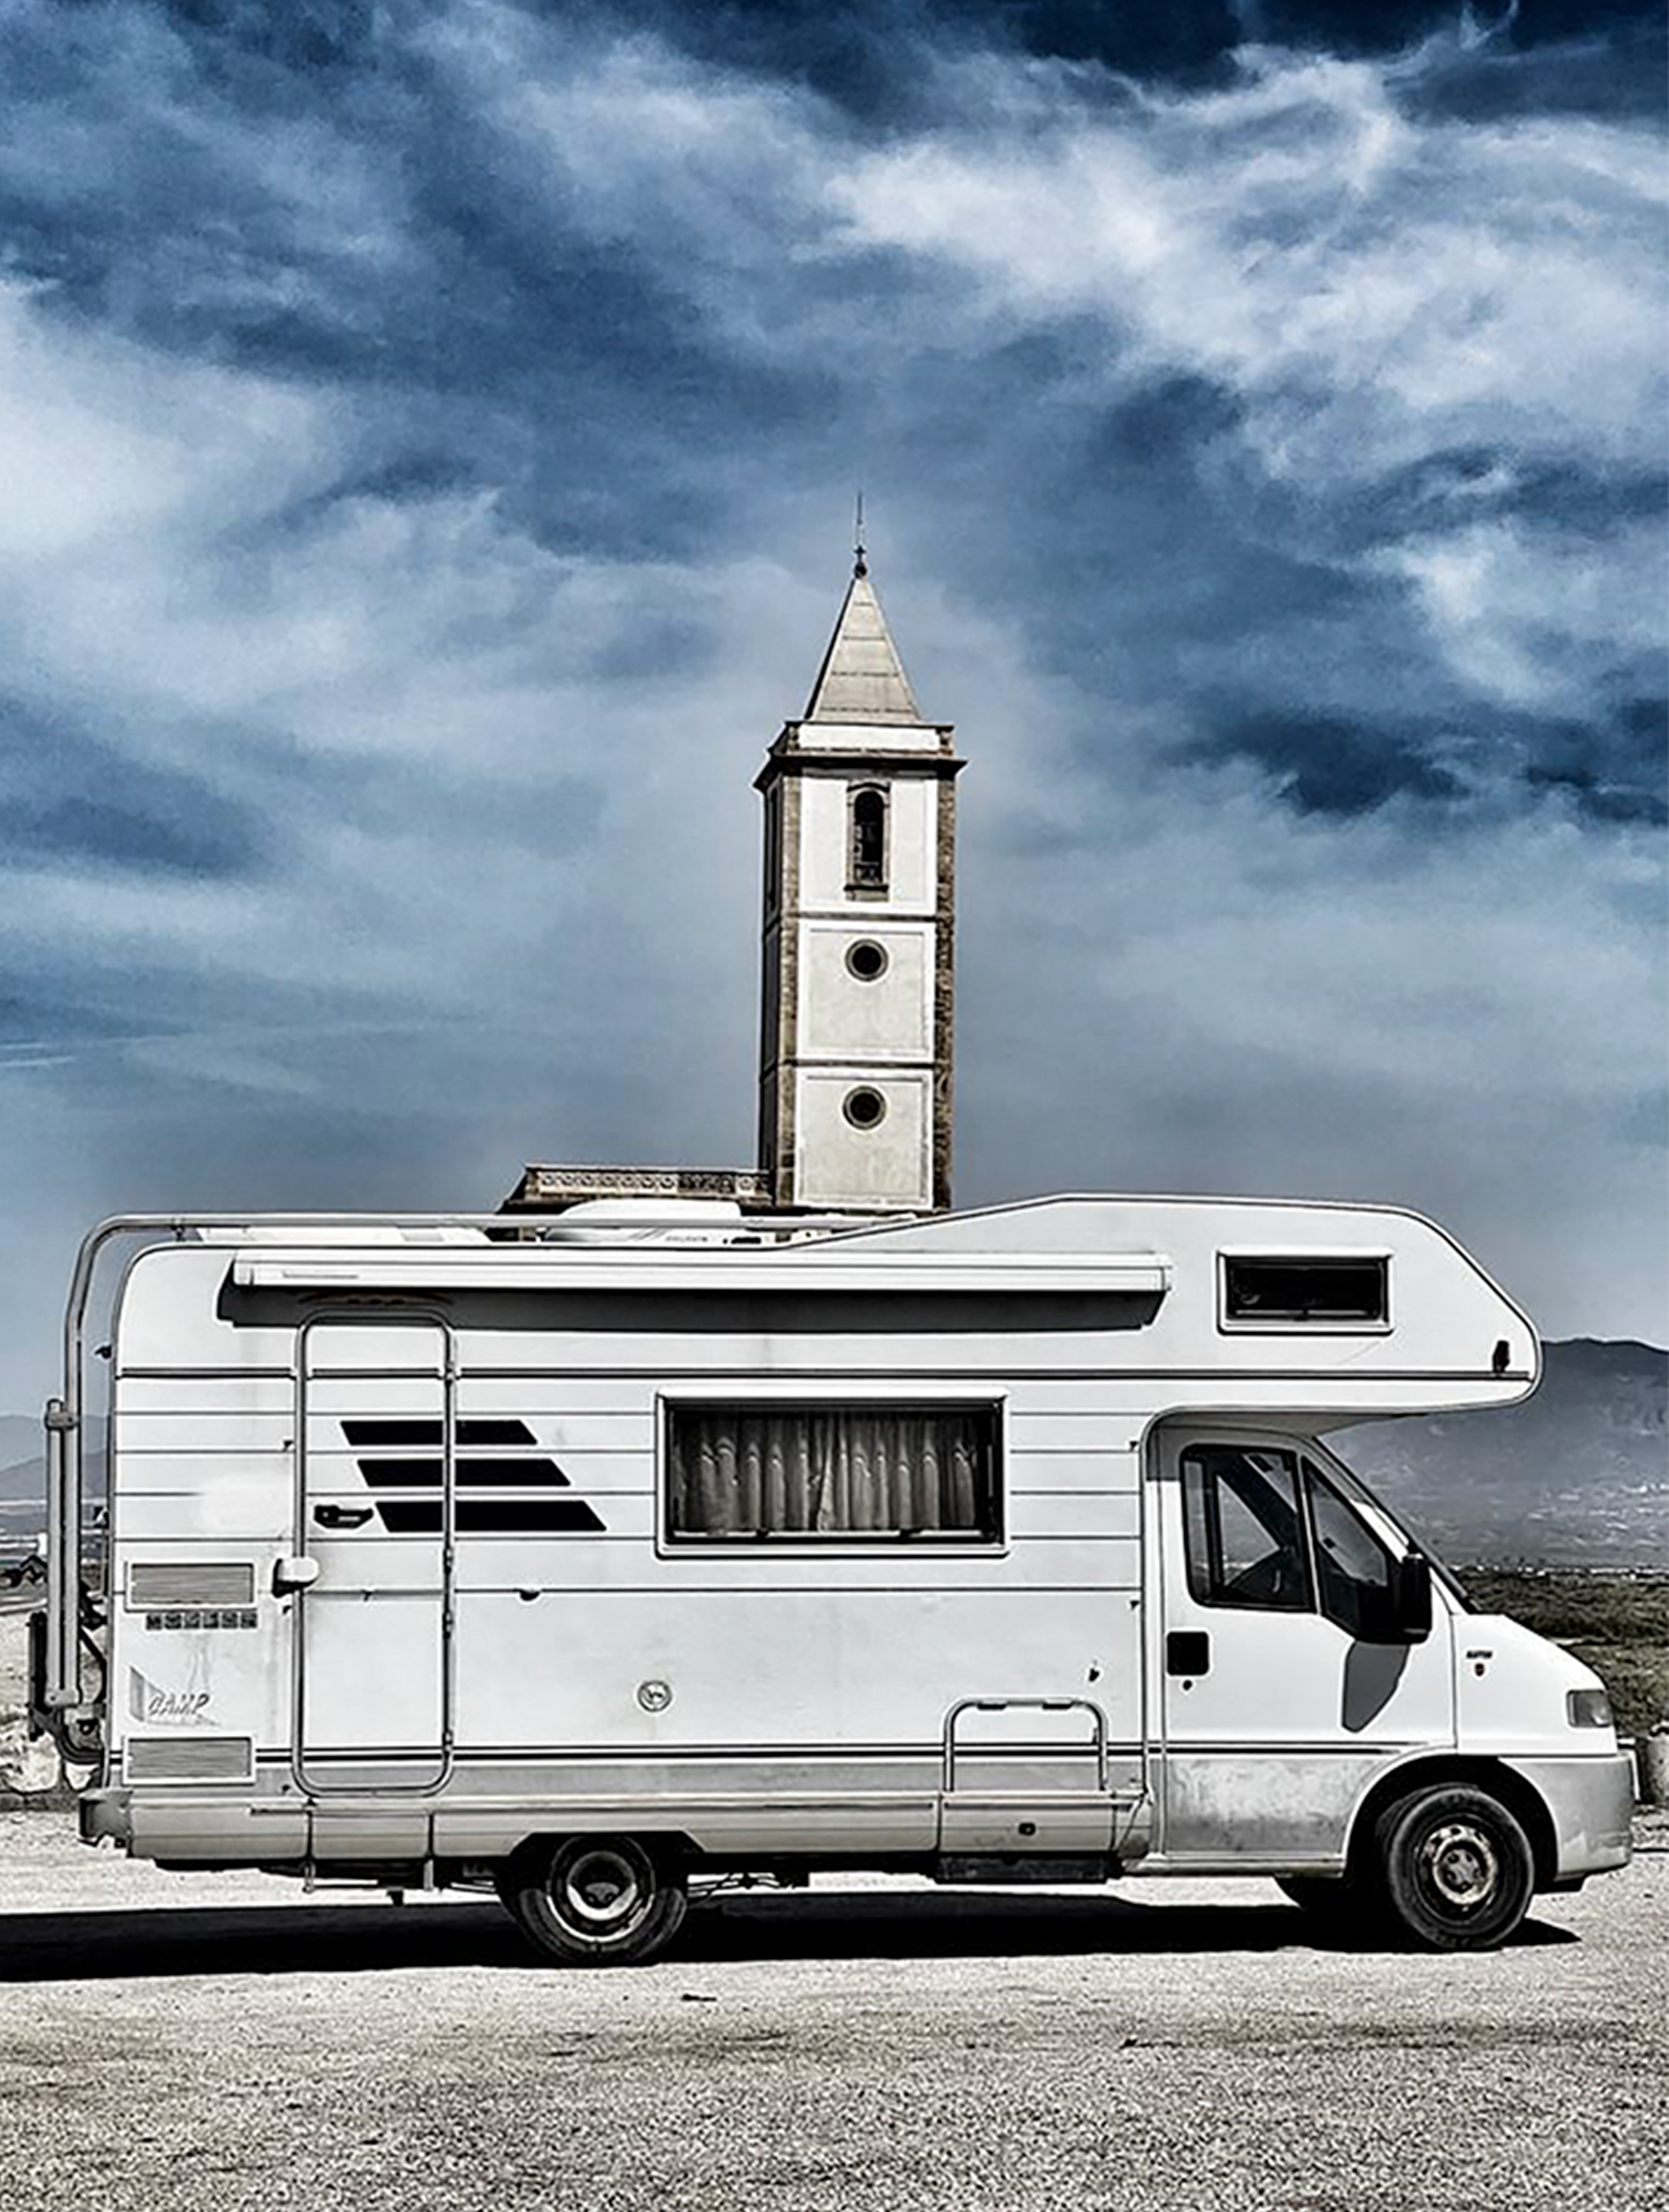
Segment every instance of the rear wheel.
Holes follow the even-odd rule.
[[[1402,1933],[1418,1948],[1440,1951],[1485,1950],[1503,1943],[1524,1918],[1534,1891],[1534,1857],[1523,1826],[1509,1809],[1482,1789],[1460,1784],[1421,1790],[1391,1805],[1376,1824],[1375,1842],[1383,1897]]]
[[[506,1864],[498,1883],[500,1897],[525,1934],[542,1950],[561,1963],[588,1966],[641,1963],[658,1954],[675,1937],[685,1917],[689,1899],[682,1871],[658,1862],[641,1843],[629,1837],[590,1836],[547,1840],[525,1846]]]

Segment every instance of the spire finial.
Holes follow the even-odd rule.
[[[867,574],[866,552],[865,544],[864,507],[863,492],[860,486],[856,493],[855,518],[854,576],[862,577]]]

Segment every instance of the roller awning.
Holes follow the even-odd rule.
[[[835,1251],[634,1249],[554,1250],[547,1247],[491,1247],[481,1251],[405,1246],[354,1255],[342,1250],[263,1250],[235,1258],[231,1276],[236,1287],[249,1289],[380,1291],[665,1292],[784,1297],[834,1295],[1077,1295],[1091,1297],[1162,1296],[1171,1287],[1171,1261],[1157,1253],[1069,1255],[1056,1253],[978,1255]]]

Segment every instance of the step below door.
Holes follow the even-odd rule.
[[[1062,1698],[989,1697],[962,1700],[946,1716],[938,1848],[942,1855],[1101,1857],[1113,1849],[1114,1807],[1105,1713],[1091,1701]]]

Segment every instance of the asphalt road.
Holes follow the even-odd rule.
[[[802,1896],[736,1899],[692,1915],[673,1957],[649,1969],[567,1972],[535,1963],[495,1905],[309,1900],[260,1877],[172,1876],[76,1845],[64,1818],[0,1815],[0,2133],[7,2208],[70,2205],[203,2212],[243,2205],[457,2208],[457,2212],[700,2212],[1142,2208],[1605,2212],[1665,2203],[1664,2055],[1669,1854],[1658,1849],[1576,1897],[1548,1900],[1504,1953],[1457,1960],[1326,1948],[1268,1883],[1131,1883],[1117,1893],[944,1893],[917,1884],[843,1881]]]

